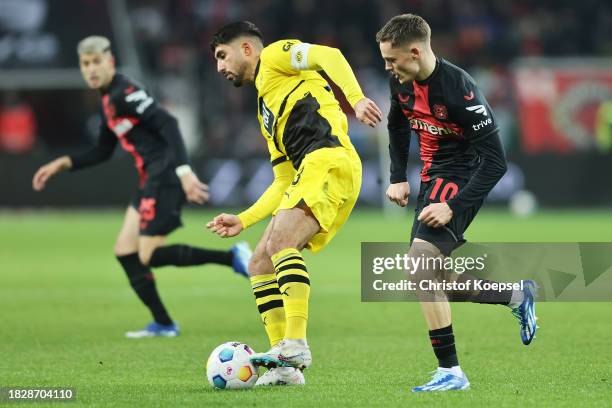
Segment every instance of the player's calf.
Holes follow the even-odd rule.
[[[261,274],[253,276],[250,279],[254,296],[258,310],[271,346],[278,344],[283,338],[285,333],[286,319],[282,297],[275,274]]]
[[[266,251],[272,262],[282,299],[286,318],[286,326],[284,338],[299,341],[306,343],[306,335],[310,289],[310,280],[307,268],[299,248],[303,248],[306,242],[310,240],[319,229],[317,221],[303,208],[294,208],[286,210],[282,210],[276,215],[272,231],[266,243]]]
[[[131,287],[140,299],[150,311],[156,323],[163,326],[171,326],[173,322],[163,304],[156,288],[154,276],[150,269],[142,264],[138,258],[138,254],[135,253],[117,257],[128,278]]]

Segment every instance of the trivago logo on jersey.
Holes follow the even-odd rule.
[[[411,128],[415,130],[423,130],[433,135],[455,135],[460,136],[457,132],[451,128],[445,127],[436,126],[416,118],[412,118],[410,121]]]
[[[473,105],[475,106],[470,106],[466,107],[466,110],[474,113],[483,115],[483,116],[488,118],[484,120],[482,120],[477,124],[473,124],[472,127],[474,131],[477,131],[493,123],[492,118],[488,117],[488,113],[484,105]]]
[[[472,106],[466,107],[466,110],[477,113],[477,114],[481,114],[486,117],[488,114],[486,109],[484,105],[476,105]]]
[[[485,119],[487,120],[481,120],[479,123],[475,124],[472,125],[473,130],[477,131],[488,125],[492,124],[492,119],[490,118]]]

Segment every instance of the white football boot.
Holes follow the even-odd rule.
[[[257,379],[255,386],[270,386],[293,385],[305,385],[305,379],[302,371],[293,367],[277,367],[270,369]]]
[[[303,371],[311,365],[312,359],[310,350],[305,340],[297,339],[284,339],[275,346],[271,348],[268,352],[255,354],[251,358],[251,362],[257,366],[264,366],[268,368],[283,367],[293,367]]]

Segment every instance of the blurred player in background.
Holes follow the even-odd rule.
[[[506,172],[506,160],[493,112],[471,76],[461,69],[434,55],[430,43],[431,30],[425,20],[413,13],[393,17],[378,33],[377,37],[386,70],[390,72],[391,107],[388,117],[391,164],[391,180],[386,195],[391,201],[406,207],[410,190],[406,176],[410,136],[413,131],[418,134],[422,162],[421,184],[412,231],[410,254],[415,257],[424,254],[429,257],[449,256],[452,251],[465,242],[463,234],[474,218],[487,195]],[[450,307],[446,294],[434,301],[421,301],[421,306],[429,328],[429,335],[439,366],[431,381],[422,386],[413,388],[413,392],[464,389],[469,388],[469,381],[459,365],[455,347]],[[470,293],[461,300],[482,303],[507,305],[519,320],[522,342],[528,346],[536,331],[534,298],[536,289],[533,281],[523,281],[524,289],[500,292],[491,290]]]
[[[246,83],[255,85],[258,92],[258,115],[262,133],[266,140],[275,177],[273,182],[254,205],[238,215],[221,214],[208,224],[209,229],[223,237],[236,236],[244,229],[269,216],[273,216],[255,250],[249,268],[252,286],[258,308],[272,347],[269,351],[255,356],[254,363],[272,368],[258,379],[257,385],[304,384],[302,370],[311,364],[311,355],[306,339],[310,278],[300,250],[307,248],[315,253],[326,246],[348,218],[357,199],[361,184],[361,162],[349,139],[347,119],[327,82],[317,71],[323,70],[341,89],[361,122],[373,127],[380,121],[382,114],[377,106],[363,94],[349,64],[338,49],[291,40],[281,40],[264,47],[262,35],[254,23],[236,22],[223,27],[213,37],[211,48],[217,61],[217,71],[238,87]]]
[[[95,165],[110,159],[118,142],[133,157],[139,177],[139,188],[125,215],[124,222],[115,244],[115,255],[125,271],[134,291],[151,312],[154,320],[142,330],[126,333],[126,337],[135,338],[158,336],[174,337],[179,334],[178,325],[170,317],[159,296],[150,267],[159,267],[167,265],[188,266],[214,263],[233,267],[234,271],[244,276],[248,276],[247,268],[251,253],[246,243],[239,243],[227,251],[212,250],[184,245],[165,245],[166,236],[182,225],[181,210],[186,201],[203,205],[208,199],[208,188],[198,178],[189,165],[186,150],[176,119],[160,106],[138,83],[123,75],[116,73],[115,61],[108,38],[97,36],[91,36],[82,40],[77,47],[82,75],[89,88],[99,90],[102,100],[102,118],[97,145],[88,151],[77,155],[61,157],[41,167],[33,177],[33,189],[41,192],[51,177],[65,170],[76,170]]]

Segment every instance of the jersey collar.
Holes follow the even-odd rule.
[[[106,88],[102,89],[100,89],[100,93],[101,95],[105,95],[109,93],[111,88],[118,82],[119,78],[119,74],[117,73],[115,73],[112,79]]]
[[[261,60],[262,59],[259,59],[256,66],[254,75],[254,79],[253,81],[255,85],[259,71]]]
[[[436,56],[436,62],[435,67],[431,74],[426,78],[424,80],[420,80],[420,81],[415,79],[415,82],[419,85],[425,85],[431,81],[437,74],[439,70],[440,66],[440,61]]]

